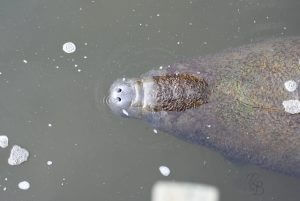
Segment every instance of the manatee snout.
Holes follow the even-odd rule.
[[[124,79],[117,79],[111,86],[109,90],[109,94],[107,102],[111,110],[116,114],[123,116],[128,116],[128,110],[129,110],[132,103],[136,96],[135,88],[134,83],[132,80]]]

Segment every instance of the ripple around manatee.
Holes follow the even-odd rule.
[[[135,76],[140,74],[143,72],[156,67],[159,69],[159,66],[164,65],[170,64],[179,59],[179,56],[174,53],[174,52],[164,48],[149,48],[139,47],[131,45],[124,45],[124,46],[116,48],[110,55],[104,65],[105,69],[103,74],[95,84],[95,97],[98,110],[101,111],[105,110],[107,103],[107,94],[110,86],[115,78],[118,78],[124,76]],[[110,78],[113,77],[114,79]]]

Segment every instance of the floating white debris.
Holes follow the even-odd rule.
[[[292,114],[295,114],[300,113],[300,101],[298,100],[285,100],[287,101],[283,101],[282,104],[285,110],[285,112]]]
[[[28,61],[24,59],[23,62],[27,64],[28,62]]]
[[[6,148],[8,145],[8,137],[4,135],[1,135],[0,138],[0,147],[2,148]]]
[[[202,184],[191,183],[181,182],[161,182],[161,181],[156,183],[153,187],[152,192],[152,201],[218,201],[219,199],[219,192],[217,188],[215,187]]]
[[[76,47],[74,43],[72,42],[66,42],[65,45],[64,43],[62,48],[64,52],[69,53],[67,54],[74,53],[76,51]]]
[[[158,132],[158,130],[157,129],[153,129],[153,131],[156,135]]]
[[[171,172],[169,168],[166,166],[160,166],[159,169],[160,173],[164,176],[169,176]]]
[[[27,161],[27,160],[29,156],[29,152],[25,149],[17,145],[14,145],[11,150],[10,155],[10,157],[8,159],[8,164],[11,165],[18,165],[26,161]]]
[[[129,116],[129,113],[124,109],[122,109],[122,113],[127,116]]]
[[[22,181],[21,183],[20,181],[18,185],[19,189],[24,190],[28,190],[30,187],[30,183],[26,181]]]
[[[47,165],[50,166],[54,163],[51,161],[47,161]]]
[[[50,122],[48,125],[48,127],[52,127],[53,126]]]
[[[284,85],[286,90],[290,92],[292,92],[296,90],[298,86],[296,82],[293,80],[289,80],[285,82]]]

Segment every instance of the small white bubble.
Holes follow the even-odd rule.
[[[163,69],[163,66],[160,66],[159,69]]]
[[[82,57],[85,59],[87,59],[87,56]]]
[[[78,67],[78,65],[76,64],[74,64],[74,67]]]
[[[5,187],[4,186],[3,191],[6,191],[8,189]]]
[[[26,181],[22,181],[21,183],[20,181],[18,185],[19,189],[24,190],[28,190],[30,187],[30,183]]]
[[[80,72],[83,70],[79,69],[76,71]]]
[[[8,181],[8,178],[7,177],[3,180]]]
[[[160,15],[158,12],[156,16],[159,17]]]
[[[285,89],[290,92],[292,92],[296,90],[298,86],[296,82],[293,80],[289,80],[285,82],[284,85]]]
[[[47,161],[47,165],[50,166],[54,163],[51,161]]]
[[[0,147],[2,148],[6,148],[8,145],[8,137],[4,135],[1,135],[0,138]]]
[[[27,64],[28,62],[28,61],[24,59],[23,62]]]
[[[2,75],[2,72],[0,72],[0,75]]]
[[[153,129],[153,131],[156,135],[158,132],[158,130],[157,129]]]
[[[65,42],[67,43],[63,44],[63,48],[62,48],[64,52],[69,53],[67,54],[74,53],[76,51],[76,47],[74,43],[72,42]]]
[[[48,125],[48,127],[52,127],[53,126],[50,122]]]
[[[126,115],[127,116],[129,116],[129,113],[124,109],[122,109],[122,113]]]
[[[180,45],[182,43],[179,41],[178,40],[177,45]]]
[[[166,166],[160,166],[159,169],[160,173],[164,176],[169,176],[171,172],[169,168]]]
[[[56,69],[59,69],[59,66],[56,66]]]
[[[86,42],[83,44],[86,46],[89,44]]]

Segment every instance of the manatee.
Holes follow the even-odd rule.
[[[152,70],[134,79],[123,78],[115,81],[110,88],[107,99],[108,105],[113,112],[124,117],[130,117],[147,121],[155,128],[190,142],[211,148],[221,153],[230,160],[244,162],[296,177],[300,177],[300,108],[299,93],[300,89],[298,85],[300,81],[300,37],[287,37],[283,38],[275,38],[234,48],[227,49],[218,53],[184,60],[157,70]]]

